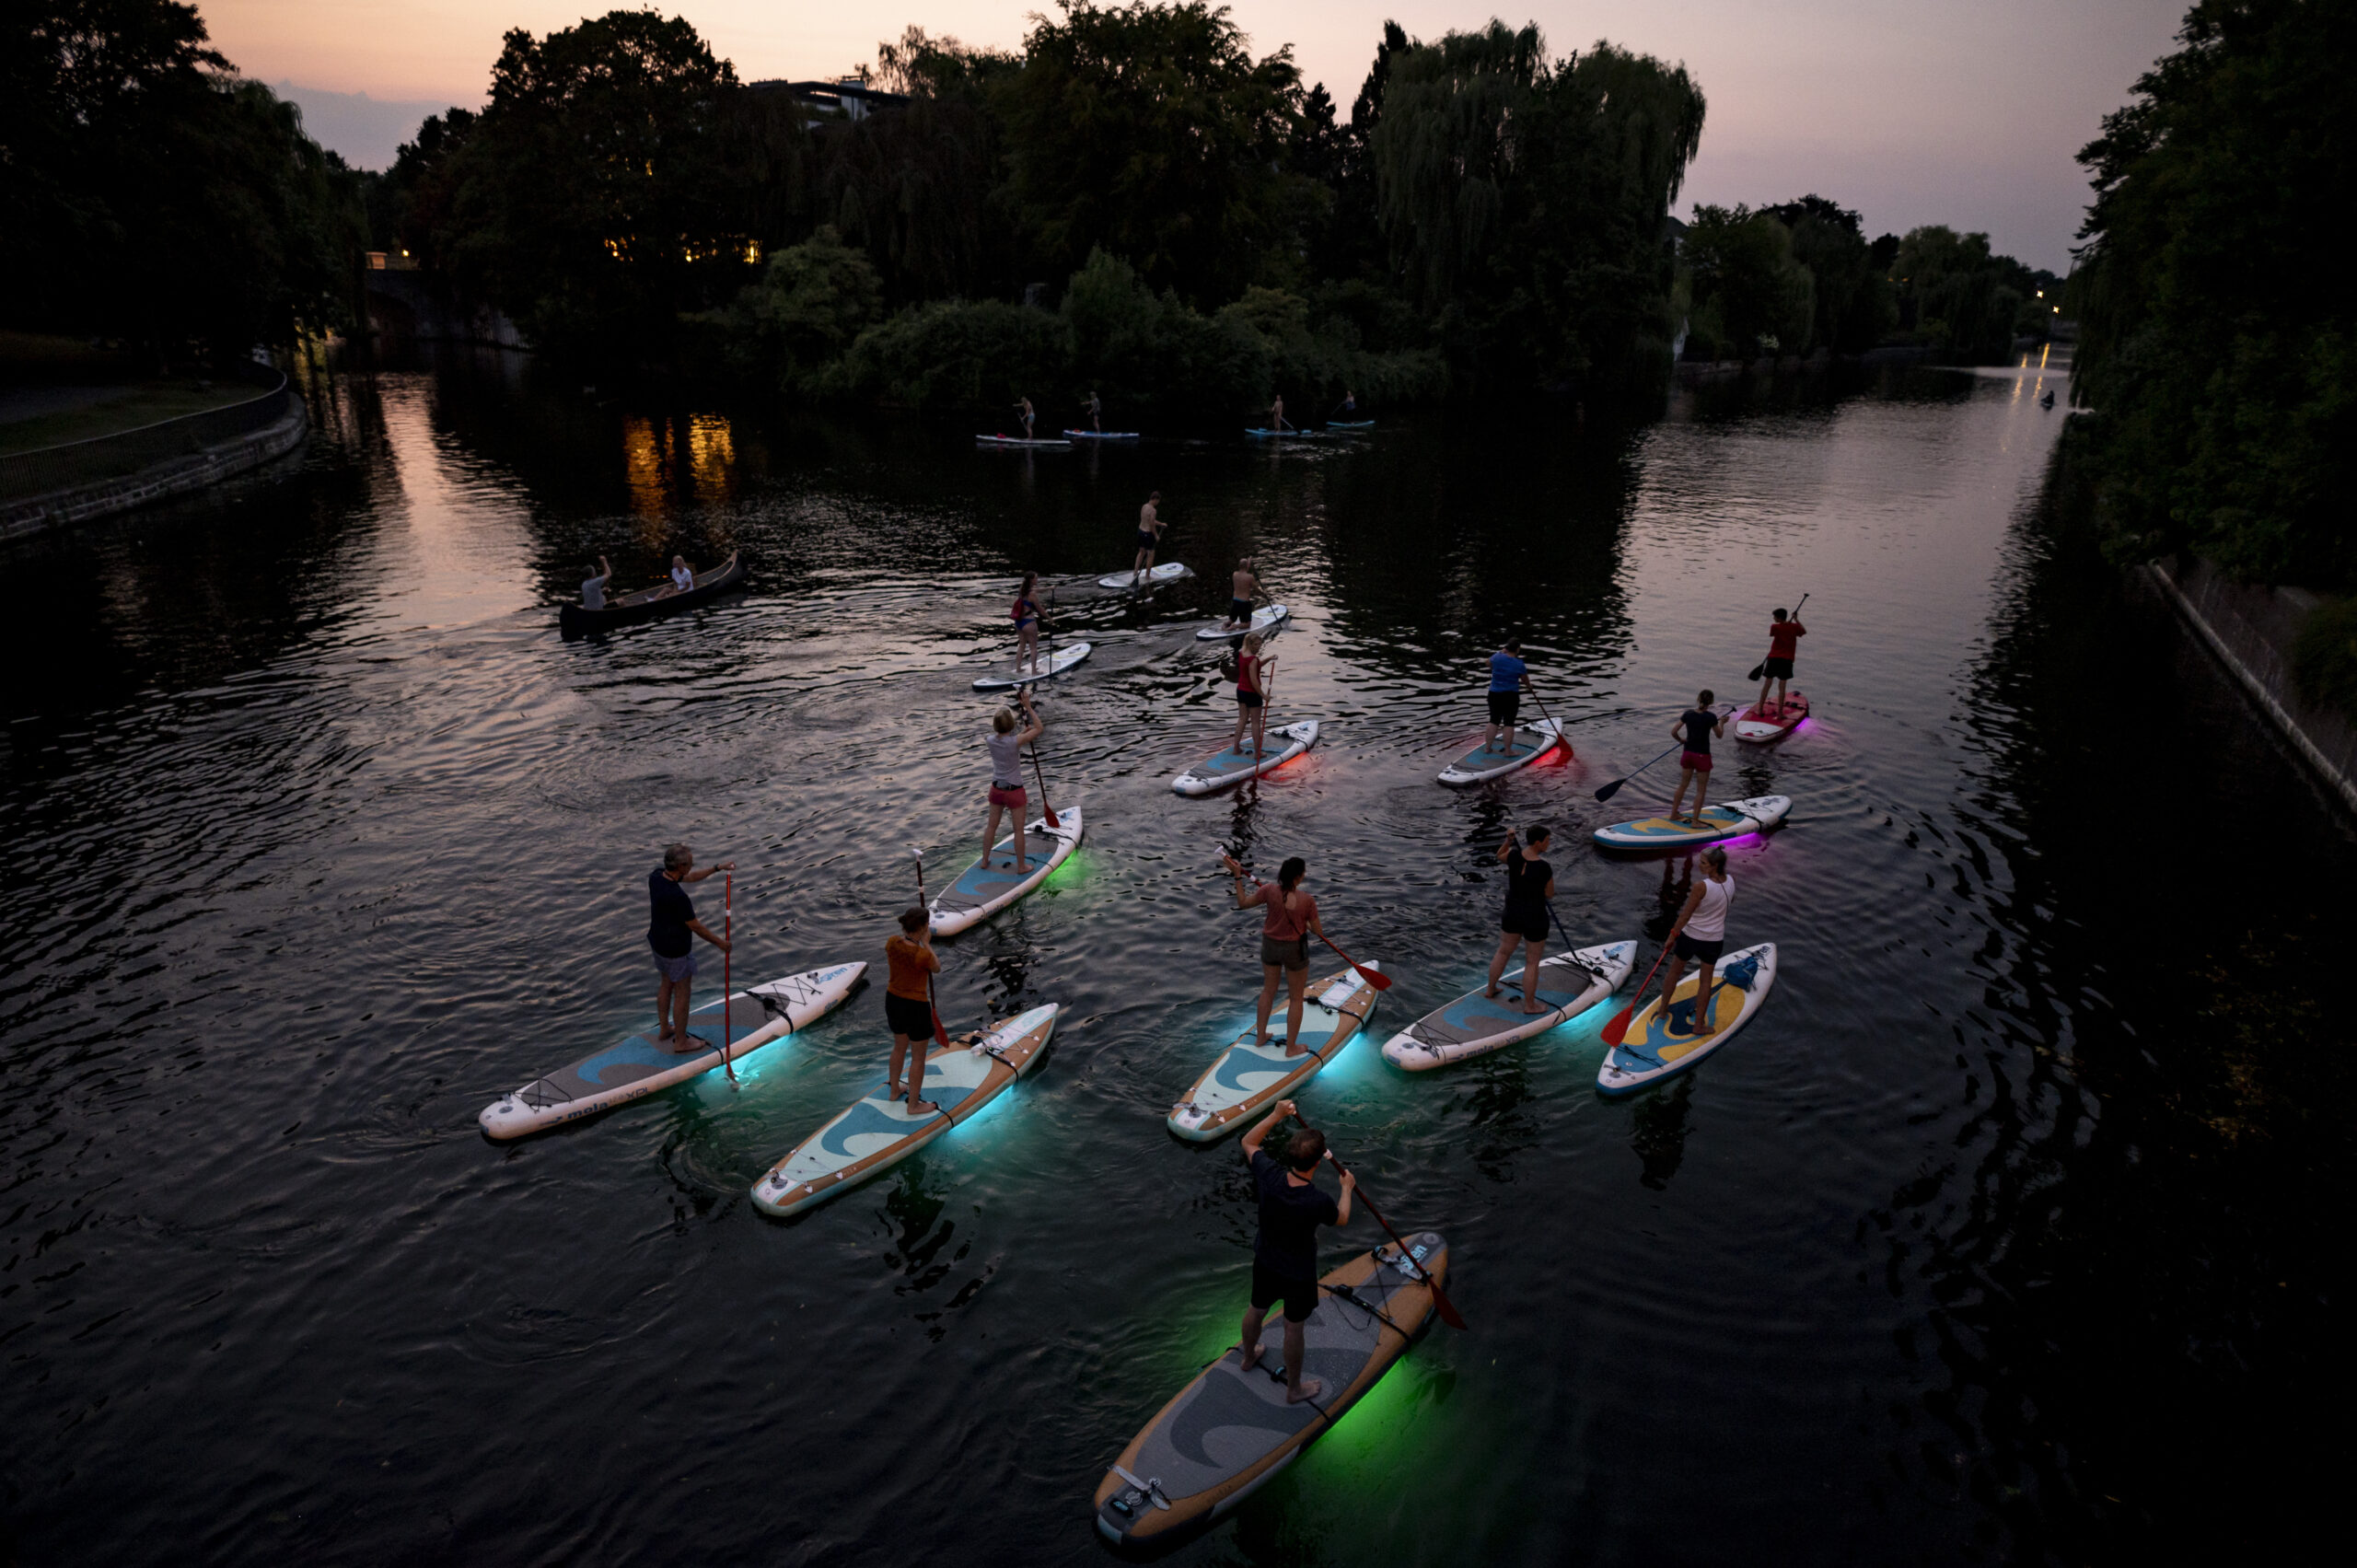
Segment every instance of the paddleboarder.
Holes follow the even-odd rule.
[[[1704,877],[1694,884],[1668,936],[1671,954],[1666,963],[1662,1005],[1667,1033],[1676,1038],[1705,1038],[1715,1031],[1710,1026],[1710,1006],[1715,965],[1724,947],[1724,921],[1736,888],[1726,869],[1725,849],[1713,844],[1701,852]],[[1670,1006],[1688,961],[1700,965],[1696,1004],[1689,1004],[1689,1028],[1679,1029],[1678,1014]]]
[[[1526,663],[1520,656],[1521,646],[1517,638],[1508,637],[1490,657],[1491,676],[1488,691],[1489,720],[1482,750],[1503,749],[1511,752],[1517,728],[1519,694],[1528,688]]]
[[[1034,438],[1035,410],[1028,396],[1019,397],[1016,406],[1024,433],[1024,439],[1028,441]]]
[[[1270,412],[1271,424],[1269,428],[1272,431],[1281,433],[1288,429],[1284,416],[1284,401],[1280,391],[1274,397]]]
[[[712,1048],[689,1035],[692,980],[697,971],[691,939],[698,936],[726,953],[731,944],[702,923],[683,886],[734,868],[733,860],[698,871],[689,845],[675,842],[665,849],[662,865],[649,876],[650,922],[647,935],[658,972],[656,1043],[680,1054],[693,1054]]]
[[[1251,557],[1247,556],[1239,559],[1232,576],[1232,592],[1227,620],[1223,630],[1242,630],[1249,627],[1253,612],[1253,601],[1260,590]]]
[[[1496,858],[1507,866],[1507,890],[1500,928],[1502,935],[1489,971],[1485,997],[1495,998],[1501,994],[1501,980],[1516,944],[1524,947],[1522,1011],[1528,1016],[1547,1010],[1538,1001],[1537,989],[1549,926],[1549,903],[1553,892],[1553,866],[1544,856],[1550,841],[1551,828],[1542,824],[1527,829],[1520,845],[1511,833],[1500,847]]]
[[[1260,755],[1264,730],[1267,681],[1277,661],[1277,656],[1261,654],[1266,633],[1258,630],[1247,633],[1237,659],[1237,726],[1230,749],[1240,751],[1247,726],[1253,727],[1255,741],[1253,755],[1256,762]]]
[[[991,759],[992,783],[989,792],[989,816],[983,853],[986,860],[993,853],[1002,811],[1012,813],[1016,856],[1006,869],[1026,870],[1026,820],[1028,814],[1028,797],[1021,772],[1021,749],[1036,741],[1044,731],[1044,722],[1034,706],[1028,688],[1017,688],[1016,695],[1023,712],[1020,721],[1013,709],[1002,706],[993,715],[986,744]]]
[[[612,570],[606,557],[600,554],[598,573],[584,580],[581,586],[581,596],[584,608],[590,610],[602,610],[605,607],[605,589],[612,575]]]
[[[1787,610],[1779,607],[1772,614],[1770,652],[1762,666],[1761,688],[1754,714],[1761,719],[1781,720],[1786,697],[1786,687],[1793,678],[1797,640],[1807,633],[1805,627],[1795,619],[1788,618]],[[1771,681],[1777,688],[1777,707],[1771,711],[1768,706],[1768,691]]]
[[[1133,567],[1133,588],[1141,582],[1144,574],[1152,569],[1160,539],[1167,526],[1159,516],[1160,492],[1155,491],[1142,507],[1138,523],[1137,553]]]
[[[1315,1185],[1314,1176],[1328,1146],[1321,1132],[1305,1127],[1283,1143],[1282,1161],[1262,1147],[1269,1136],[1298,1111],[1294,1100],[1279,1100],[1269,1117],[1245,1135],[1241,1146],[1253,1179],[1259,1214],[1249,1303],[1241,1321],[1239,1365],[1248,1372],[1261,1358],[1260,1336],[1269,1307],[1283,1302],[1283,1336],[1288,1403],[1315,1400],[1326,1392],[1322,1379],[1304,1376],[1306,1323],[1318,1303],[1317,1234],[1318,1226],[1349,1225],[1356,1182],[1352,1172],[1342,1173],[1339,1202]]]
[[[1086,406],[1092,431],[1101,432],[1101,403],[1097,390],[1092,388]]]
[[[1039,640],[1043,613],[1036,598],[1038,573],[1027,572],[1010,612],[1018,642],[1016,674],[1038,673]]]
[[[1221,859],[1231,871],[1237,909],[1265,909],[1260,956],[1264,972],[1256,1017],[1255,1046],[1266,1045],[1273,1003],[1282,975],[1289,987],[1285,1054],[1292,1057],[1304,1053],[1299,1042],[1308,967],[1306,941],[1311,934],[1324,935],[1315,899],[1300,886],[1306,879],[1306,861],[1299,855],[1289,857],[1282,864],[1276,883],[1255,881],[1252,892],[1245,891],[1245,868],[1223,850]]]
[[[1680,777],[1667,817],[1678,820],[1679,806],[1690,783],[1695,790],[1693,815],[1686,819],[1690,825],[1700,827],[1708,778],[1713,765],[1709,746],[1713,736],[1724,736],[1724,719],[1713,710],[1714,692],[1707,688],[1699,692],[1695,708],[1680,715],[1669,734],[1684,741]]]
[[[1354,415],[1357,411],[1354,392],[1346,387],[1343,398],[1329,419],[1329,424],[1346,416]]]
[[[936,1104],[918,1098],[924,1076],[925,1052],[936,1031],[929,978],[939,971],[940,962],[931,945],[930,917],[923,907],[912,907],[898,916],[900,933],[887,939],[888,985],[885,1000],[887,1022],[894,1039],[888,1069],[887,1100],[905,1093],[906,1109],[911,1115],[938,1110]],[[908,1065],[908,1081],[904,1091],[901,1083],[904,1058]]]

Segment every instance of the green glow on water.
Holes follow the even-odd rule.
[[[1049,874],[1041,886],[1046,889],[1058,889],[1068,885],[1085,877],[1090,867],[1091,856],[1085,848],[1076,848],[1064,861]]]

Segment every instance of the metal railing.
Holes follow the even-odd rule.
[[[253,397],[236,403],[101,436],[0,457],[0,497],[23,498],[134,474],[157,463],[203,452],[204,448],[270,426],[283,418],[296,394],[284,372],[264,371],[275,383]]]

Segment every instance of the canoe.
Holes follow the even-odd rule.
[[[1448,1283],[1449,1250],[1443,1234],[1428,1230],[1407,1235],[1407,1254],[1388,1243],[1323,1275],[1318,1304],[1304,1324],[1304,1374],[1326,1385],[1322,1396],[1293,1404],[1287,1401],[1281,1318],[1272,1318],[1263,1332],[1259,1365],[1246,1369],[1233,1345],[1167,1402],[1120,1453],[1094,1494],[1097,1530],[1114,1544],[1141,1550],[1175,1543],[1227,1515],[1340,1420],[1376,1383],[1428,1325],[1434,1313],[1434,1286]]]
[[[784,1217],[824,1202],[908,1158],[930,1142],[972,1118],[1040,1060],[1060,1010],[1052,1004],[1028,1009],[970,1043],[932,1048],[926,1061],[922,1097],[940,1109],[911,1117],[900,1097],[887,1100],[883,1082],[779,1161],[752,1189],[754,1202],[766,1213]]]
[[[1249,1025],[1230,1043],[1170,1111],[1166,1123],[1178,1137],[1192,1142],[1210,1142],[1225,1136],[1308,1080],[1356,1037],[1381,994],[1356,969],[1345,969],[1309,986],[1298,1041],[1304,1051],[1289,1056],[1284,1048],[1286,996],[1282,991],[1271,1014],[1270,1043],[1257,1046]],[[1380,963],[1370,963],[1365,967],[1380,971]]]
[[[1808,700],[1803,692],[1794,690],[1789,691],[1778,709],[1766,711],[1755,704],[1741,711],[1733,722],[1734,738],[1739,742],[1759,745],[1773,744],[1790,735],[1810,714]]]
[[[935,935],[954,935],[987,919],[1037,889],[1078,847],[1085,829],[1080,806],[1068,803],[1057,811],[1059,827],[1050,830],[1043,816],[1027,824],[1026,865],[1014,866],[1014,839],[1011,833],[963,872],[930,906]]]
[[[1062,434],[1071,440],[1134,441],[1141,438],[1140,432],[1106,432],[1068,428]]]
[[[1230,630],[1225,624],[1199,630],[1196,633],[1197,640],[1206,642],[1239,639],[1254,631],[1266,633],[1288,617],[1289,610],[1280,603],[1262,607],[1255,611],[1248,626]]]
[[[1565,744],[1559,720],[1547,719],[1517,729],[1505,749],[1493,750],[1485,746],[1472,749],[1448,764],[1437,776],[1441,784],[1457,788],[1493,780],[1517,771]]]
[[[1700,975],[1691,970],[1680,981],[1671,1020],[1664,1020],[1657,995],[1633,1016],[1621,1045],[1610,1048],[1598,1070],[1597,1089],[1606,1096],[1626,1095],[1693,1068],[1737,1033],[1756,1014],[1775,983],[1778,952],[1772,943],[1724,953],[1714,971],[1711,1008],[1713,1034],[1698,1041],[1691,1034],[1671,1035],[1668,1023],[1690,1024]]]
[[[1110,589],[1127,589],[1138,587],[1156,587],[1191,575],[1191,569],[1179,562],[1164,562],[1152,566],[1141,575],[1132,570],[1102,575],[1097,581],[1100,587]],[[1138,581],[1142,575],[1143,585]]]
[[[1016,664],[1007,675],[979,678],[972,682],[972,689],[978,691],[1009,691],[1053,679],[1085,660],[1094,649],[1088,642],[1074,642],[1054,647],[1051,654],[1044,647],[1040,650],[1044,656],[1036,665]]]
[[[560,633],[569,638],[605,629],[642,621],[710,601],[743,582],[747,572],[741,552],[734,552],[720,566],[695,575],[693,587],[675,592],[668,582],[610,598],[603,609],[592,610],[575,602],[560,607]]]
[[[995,435],[987,436],[978,435],[975,438],[979,447],[999,448],[1026,448],[1069,449],[1073,444],[1069,439],[1053,437],[1046,438],[1027,438]]]
[[[862,984],[868,964],[853,960],[782,978],[705,1004],[690,1014],[689,1035],[710,1043],[711,1049],[692,1055],[675,1053],[643,1031],[528,1083],[482,1109],[478,1122],[489,1137],[505,1141],[592,1116],[721,1067],[724,1013],[728,1028],[728,1063],[741,1068],[753,1054],[812,1023],[842,1004]]]
[[[1319,721],[1309,720],[1266,731],[1262,749],[1256,754],[1249,734],[1243,747],[1229,747],[1190,767],[1172,781],[1175,792],[1195,797],[1222,791],[1250,778],[1274,771],[1315,746],[1320,732]]]
[[[1746,798],[1712,806],[1700,814],[1699,823],[1690,823],[1682,816],[1676,820],[1657,816],[1598,827],[1592,831],[1593,842],[1609,850],[1640,851],[1696,846],[1771,829],[1783,820],[1793,804],[1788,796],[1773,796]]]
[[[1534,1016],[1522,1012],[1520,964],[1501,978],[1501,995],[1489,999],[1479,987],[1419,1019],[1395,1034],[1382,1048],[1383,1058],[1405,1071],[1423,1071],[1495,1051],[1545,1032],[1608,999],[1626,980],[1634,964],[1637,942],[1630,940],[1556,955],[1541,960],[1538,999],[1547,1010]]]

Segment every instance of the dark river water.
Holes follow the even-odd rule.
[[[1653,755],[1698,685],[1736,694],[1773,609],[1809,592],[1802,673],[1819,716],[1779,752],[1723,761],[1720,792],[1794,796],[1786,829],[1735,848],[1734,942],[1778,942],[1782,978],[1758,1020],[1698,1072],[1626,1102],[1596,1098],[1599,1015],[1452,1071],[1400,1074],[1363,1041],[1300,1097],[1396,1224],[1446,1232],[1467,1332],[1435,1328],[1334,1432],[1181,1560],[1259,1564],[2101,1562],[2297,1540],[2339,1490],[2351,1365],[2333,1237],[2351,1196],[2350,1028],[2326,994],[2350,936],[2351,835],[2216,672],[2042,506],[2057,366],[1688,395],[1638,434],[1428,415],[1322,451],[1174,443],[1039,458],[976,452],[958,428],[648,412],[540,390],[515,361],[328,381],[300,470],[198,503],[12,548],[0,749],[0,1352],[6,1562],[1091,1563],[1093,1486],[1132,1432],[1236,1331],[1253,1222],[1236,1145],[1183,1146],[1161,1118],[1249,1010],[1258,924],[1227,908],[1213,854],[1306,854],[1332,935],[1397,971],[1375,1039],[1478,981],[1496,929],[1503,828],[1561,823],[1557,910],[1581,942],[1661,935],[1691,867],[1596,856],[1584,830],[1666,799],[1660,769],[1600,807],[1592,789]],[[761,1215],[748,1186],[881,1068],[881,987],[750,1068],[515,1146],[479,1135],[482,1105],[647,1018],[644,878],[668,839],[737,862],[737,983],[853,957],[878,960],[919,845],[944,869],[972,856],[983,824],[981,674],[1001,656],[1016,574],[1054,578],[1061,628],[1097,652],[1051,692],[1051,799],[1086,802],[1087,846],[1045,894],[946,947],[939,994],[953,1028],[1051,1000],[1067,1008],[1047,1063],[986,1116],[881,1180],[791,1224]],[[1327,743],[1250,796],[1180,800],[1167,781],[1223,740],[1231,709],[1194,631],[1246,547],[1296,619],[1278,640],[1277,717],[1327,720]],[[1514,632],[1579,760],[1460,794],[1433,777],[1480,733],[1483,655]],[[552,608],[603,550],[629,583],[736,546],[758,565],[742,596],[601,640],[561,642]],[[1098,592],[1152,487],[1197,578],[1143,600]]]

